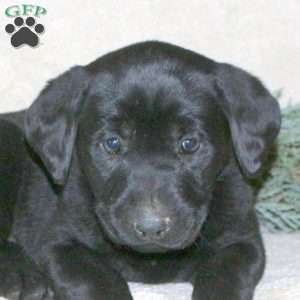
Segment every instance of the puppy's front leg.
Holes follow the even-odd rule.
[[[252,300],[256,285],[261,277],[263,272],[265,259],[263,246],[260,240],[254,239],[256,240],[234,244],[224,249],[220,250],[220,252],[201,265],[196,274],[194,283],[193,300]]]
[[[48,253],[48,259],[45,266],[51,281],[55,299],[64,300],[133,300],[126,282],[113,268],[108,265],[107,258],[96,252],[81,245],[71,244],[73,245],[58,245],[51,248]]]

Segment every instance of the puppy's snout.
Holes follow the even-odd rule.
[[[154,215],[148,215],[148,216],[139,221],[134,223],[134,229],[138,237],[145,240],[155,240],[162,239],[169,230],[170,228],[170,218],[168,217],[158,217]]]

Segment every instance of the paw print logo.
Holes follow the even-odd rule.
[[[14,24],[7,24],[5,28],[5,31],[9,34],[11,34],[11,43],[13,47],[18,47],[24,44],[26,44],[32,47],[36,47],[38,45],[39,41],[39,35],[45,31],[45,27],[41,24],[36,24],[35,18],[31,17],[27,17],[25,21],[25,23],[23,17],[16,17],[14,21]]]

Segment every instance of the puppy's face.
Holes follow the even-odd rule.
[[[146,42],[127,47],[102,57],[86,67],[76,67],[58,77],[45,88],[26,113],[25,122],[25,133],[28,142],[41,159],[46,169],[56,184],[63,185],[67,183],[73,149],[77,152],[81,168],[87,178],[94,197],[93,209],[110,239],[117,244],[125,245],[142,252],[162,252],[187,247],[196,239],[209,212],[209,206],[218,176],[230,161],[239,165],[242,176],[255,176],[261,168],[267,152],[278,133],[280,125],[280,115],[278,104],[258,80],[246,72],[229,65],[217,63],[193,52],[172,45],[156,42]]]
[[[215,182],[228,156],[229,143],[228,130],[225,118],[213,100],[214,95],[210,91],[212,82],[204,75],[197,75],[197,87],[187,78],[181,78],[169,70],[161,71],[156,65],[148,65],[130,68],[119,80],[108,74],[100,74],[93,80],[79,126],[78,144],[80,160],[96,198],[95,211],[111,239],[118,244],[123,244],[144,252],[164,251],[172,249],[181,249],[192,243],[196,237],[207,215],[209,203]]]

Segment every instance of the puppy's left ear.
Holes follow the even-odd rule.
[[[25,133],[28,143],[39,156],[55,183],[61,185],[65,183],[67,177],[72,155],[72,152],[75,140],[79,115],[84,94],[88,84],[88,76],[83,67],[76,66],[64,73],[55,79],[49,82],[48,86],[43,90],[27,111],[25,115]]]
[[[219,64],[216,75],[216,80],[218,93],[217,100],[224,112],[229,123],[234,148],[236,156],[243,171],[246,176],[253,177],[259,172],[266,157],[268,151],[278,134],[280,127],[281,119],[279,105],[258,79],[244,71],[227,64]]]

